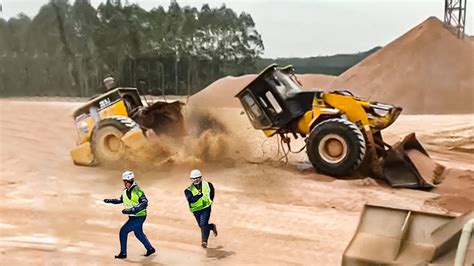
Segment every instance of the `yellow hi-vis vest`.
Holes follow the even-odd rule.
[[[211,206],[212,201],[210,197],[210,188],[209,183],[203,180],[201,185],[202,189],[202,193],[203,195],[200,199],[195,202],[190,204],[190,209],[192,212],[196,212],[204,209],[210,206]],[[190,184],[192,185],[187,188],[191,192],[193,196],[195,196],[200,193],[199,192],[199,191],[194,184]]]
[[[124,189],[123,192],[122,198],[124,207],[127,208],[131,208],[137,206],[139,203],[139,198],[143,195],[143,191],[137,186],[132,189],[131,194],[131,198],[128,198],[127,193],[127,189]],[[135,214],[129,214],[129,216],[144,216],[147,214],[146,209],[144,209]]]

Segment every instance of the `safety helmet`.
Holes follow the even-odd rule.
[[[122,178],[125,181],[132,181],[134,178],[135,177],[133,172],[131,171],[125,171],[124,173],[123,171]]]
[[[104,84],[111,82],[115,82],[115,79],[114,78],[109,76],[110,77],[106,77],[103,81]]]
[[[202,177],[202,175],[200,171],[201,170],[195,169],[193,170],[192,170],[190,174],[190,178],[193,178],[191,179]]]
[[[104,79],[103,82],[105,86],[108,90],[112,89],[116,86],[115,83],[115,79],[112,77],[108,77]]]

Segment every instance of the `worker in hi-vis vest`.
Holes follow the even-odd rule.
[[[149,256],[155,252],[155,250],[143,232],[143,224],[146,218],[147,213],[146,209],[148,205],[148,201],[143,191],[137,185],[134,180],[135,178],[134,173],[130,171],[124,171],[122,177],[125,188],[120,198],[118,199],[104,199],[105,203],[119,204],[123,202],[124,208],[121,213],[128,215],[129,219],[122,227],[119,234],[120,244],[120,253],[114,257],[120,259],[125,259],[127,256],[127,238],[129,233],[133,231],[138,240],[143,244],[146,249],[144,256]]]
[[[190,176],[192,183],[184,192],[189,205],[191,211],[194,215],[201,230],[201,238],[202,242],[201,246],[204,248],[207,248],[210,231],[213,231],[215,237],[217,234],[217,229],[215,224],[209,224],[209,218],[210,220],[212,202],[214,198],[214,189],[213,184],[202,179],[202,173],[196,169],[191,171]]]

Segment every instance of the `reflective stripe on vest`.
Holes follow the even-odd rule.
[[[210,188],[209,183],[203,180],[201,185],[202,191],[203,196],[198,200],[195,202],[190,204],[190,210],[193,212],[199,211],[211,206],[212,201],[210,197]],[[199,192],[199,191],[193,183],[191,186],[187,188],[191,192],[193,196],[195,196],[200,193]]]
[[[139,188],[138,187],[134,187],[131,192],[131,199],[128,198],[126,189],[124,189],[122,197],[124,207],[128,209],[137,206],[139,203],[139,197],[143,195],[143,191]],[[135,214],[129,214],[129,216],[145,216],[146,214],[146,209],[144,209]]]

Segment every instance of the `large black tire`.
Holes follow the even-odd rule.
[[[124,157],[126,147],[125,146],[121,139],[129,130],[139,130],[138,124],[129,117],[121,116],[114,116],[102,120],[93,127],[91,142],[91,148],[97,162],[103,165],[119,163]]]
[[[307,153],[310,161],[315,169],[321,173],[337,177],[347,177],[352,175],[359,167],[364,159],[366,152],[366,144],[365,139],[361,131],[355,124],[345,119],[339,118],[335,118],[326,120],[320,123],[313,128],[309,136],[307,143]]]

